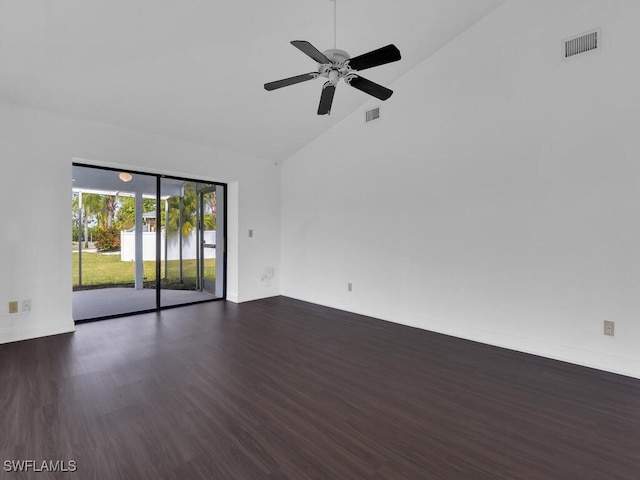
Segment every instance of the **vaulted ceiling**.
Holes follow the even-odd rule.
[[[317,65],[288,42],[306,39],[322,51],[334,46],[334,5],[331,0],[247,0],[238,2],[215,0],[0,0],[0,99],[39,108],[213,146],[275,161],[283,160],[365,103],[370,96],[340,83],[330,116],[316,116],[322,81],[318,79],[268,93],[263,88],[263,83],[315,70]],[[367,78],[392,88],[395,81],[505,1],[501,0],[337,0],[337,46],[354,56],[393,43],[402,51],[403,60],[366,71]]]

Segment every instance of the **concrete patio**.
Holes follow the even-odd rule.
[[[122,315],[156,308],[156,289],[139,289],[118,287],[76,291],[72,292],[73,316],[74,321],[118,315]],[[183,290],[175,290],[161,289],[161,306],[172,306],[217,299],[213,294],[206,292]]]

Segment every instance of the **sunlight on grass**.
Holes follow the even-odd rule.
[[[135,262],[121,262],[119,254],[105,254],[90,252],[82,252],[82,288],[87,287],[95,288],[117,286],[132,286],[135,281]],[[165,275],[165,262],[161,261],[161,274],[162,288],[190,289],[195,287],[196,271],[196,259],[183,260],[183,282],[179,283],[179,260],[168,260],[167,275]],[[145,285],[156,280],[156,272],[155,261],[144,261],[144,271]],[[79,289],[79,274],[78,270],[79,258],[78,252],[72,252],[72,280],[74,289]],[[211,280],[215,279],[215,259],[205,259],[205,278]]]

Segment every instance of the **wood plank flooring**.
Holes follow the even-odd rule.
[[[0,479],[52,478],[109,479],[339,480],[360,479],[491,480],[638,480],[640,476],[640,381],[624,377],[406,327],[285,298],[281,297],[240,304],[218,302],[81,325],[71,334],[0,345]],[[5,460],[75,460],[76,473],[4,472]]]

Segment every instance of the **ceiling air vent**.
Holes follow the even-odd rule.
[[[573,57],[577,55],[597,50],[600,46],[601,42],[601,29],[597,29],[563,40],[563,58],[566,59]]]
[[[380,111],[379,107],[376,107],[376,108],[366,111],[366,114],[365,121],[368,122],[372,121],[376,119],[380,118]]]

